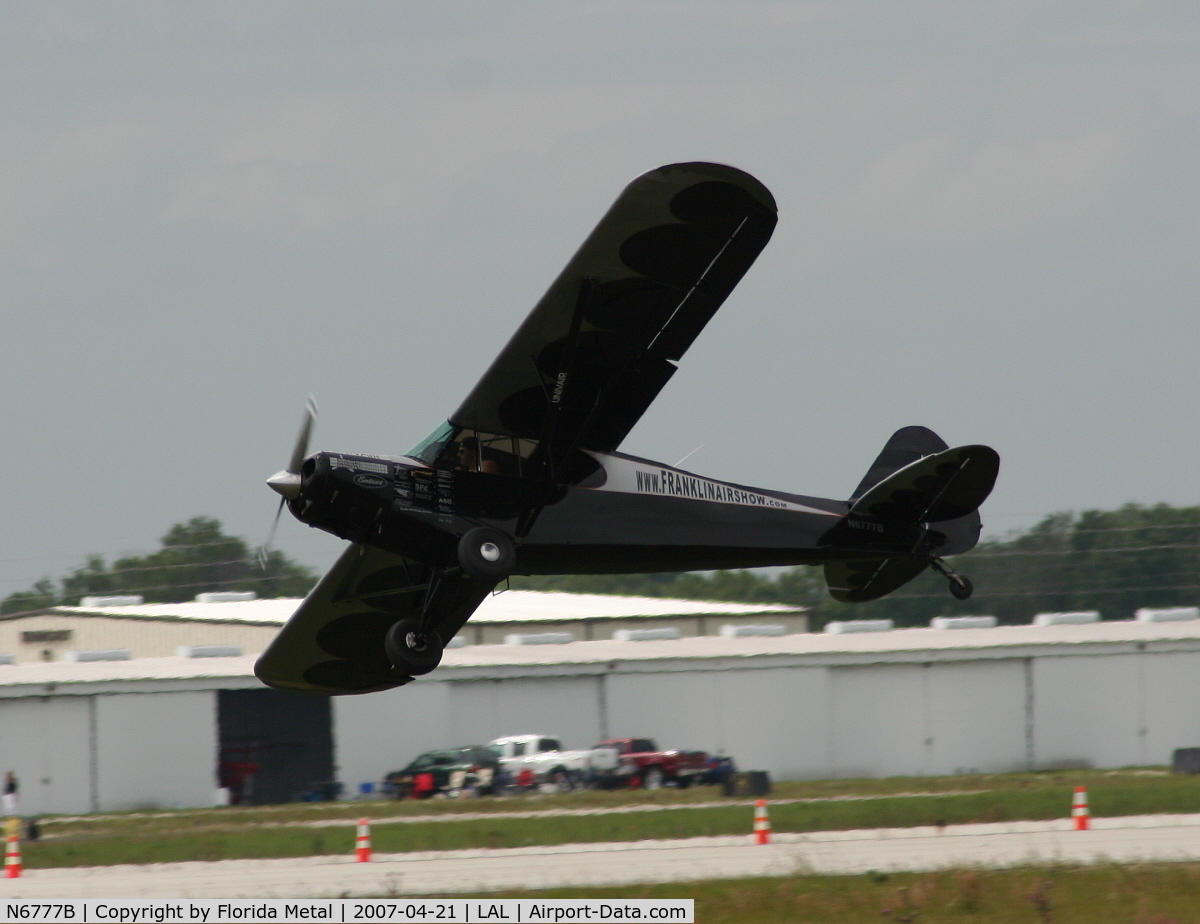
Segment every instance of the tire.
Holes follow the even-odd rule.
[[[399,670],[413,676],[429,673],[438,666],[442,657],[443,643],[435,630],[427,629],[423,634],[423,638],[416,637],[420,621],[413,616],[397,621],[385,635],[384,647],[389,660]]]
[[[502,580],[510,575],[516,562],[515,551],[511,539],[501,531],[487,527],[474,527],[459,539],[457,554],[460,566],[465,574],[474,579],[493,583]]]
[[[951,579],[949,586],[950,592],[952,596],[959,600],[965,600],[971,597],[973,590],[973,585],[968,579],[956,574],[955,579]]]
[[[676,776],[676,784],[679,789],[687,789],[692,785],[694,778],[692,775]]]
[[[665,782],[665,777],[661,767],[653,766],[646,769],[642,776],[642,787],[648,790],[653,790],[662,788]]]
[[[570,774],[565,768],[559,767],[552,771],[550,775],[550,779],[558,793],[569,793],[574,789]]]

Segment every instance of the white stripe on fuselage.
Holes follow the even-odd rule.
[[[822,514],[836,517],[840,514],[825,510],[796,504],[765,493],[720,482],[663,466],[590,452],[589,454],[603,466],[607,474],[606,483],[594,490],[633,494],[667,496],[726,504]]]

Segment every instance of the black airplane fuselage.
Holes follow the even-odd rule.
[[[455,567],[458,538],[476,526],[494,527],[513,538],[516,554],[515,574],[628,573],[821,564],[838,559],[915,558],[953,554],[971,546],[923,525],[889,523],[869,516],[852,515],[847,501],[809,497],[722,482],[625,454],[586,453],[588,472],[571,485],[479,471],[432,467],[410,457],[387,457],[321,452],[304,461],[300,494],[287,502],[294,515],[308,525],[442,569]]]

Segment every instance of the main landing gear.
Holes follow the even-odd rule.
[[[384,638],[384,646],[387,657],[396,670],[414,677],[431,672],[439,665],[446,642],[432,626],[437,620],[436,598],[446,583],[460,581],[459,573],[469,579],[491,587],[511,574],[516,562],[514,543],[504,532],[488,527],[475,527],[461,537],[457,546],[458,569],[432,570],[421,606],[420,615],[402,618],[390,627]]]
[[[431,628],[422,628],[420,617],[408,617],[397,622],[386,633],[384,643],[386,652],[393,665],[402,672],[415,676],[427,673],[435,669],[441,661],[444,644],[435,630]]]
[[[515,549],[512,540],[504,533],[491,527],[475,527],[461,537],[458,544],[457,555],[461,569],[470,578],[495,583],[508,577],[516,563]]]
[[[930,561],[931,568],[948,579],[950,594],[958,600],[965,600],[971,597],[973,590],[973,586],[969,579],[957,573],[940,558],[935,558]]]

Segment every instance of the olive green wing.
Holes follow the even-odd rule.
[[[265,684],[278,689],[329,695],[373,692],[405,684],[413,678],[394,669],[384,651],[384,636],[393,623],[404,617],[419,616],[428,590],[432,568],[374,547],[352,544],[297,609],[255,664],[255,673]],[[491,589],[474,581],[442,579],[430,607],[432,625],[446,641],[459,630]]]
[[[552,442],[559,452],[572,447],[607,452],[615,450],[675,371],[678,361],[769,241],[778,216],[771,192],[750,175],[731,167],[704,162],[668,165],[640,176],[628,185],[450,420],[455,425],[483,432]]]

